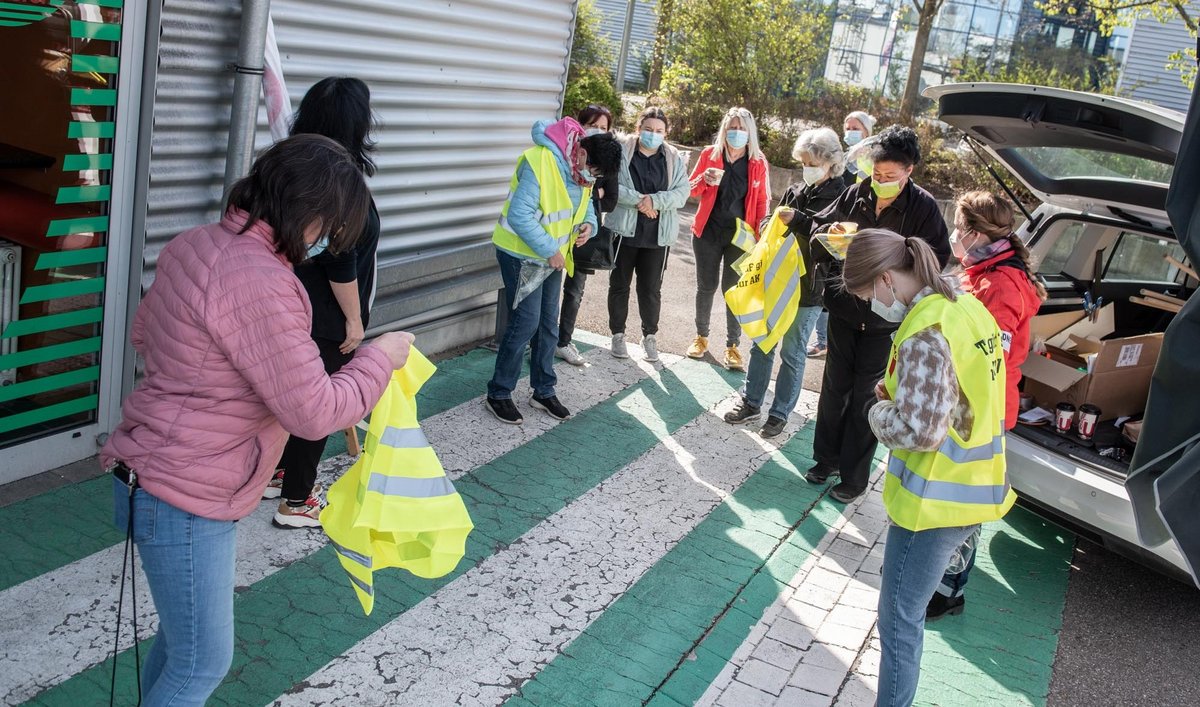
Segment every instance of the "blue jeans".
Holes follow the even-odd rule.
[[[135,493],[133,535],[159,618],[158,632],[142,669],[142,690],[146,707],[203,705],[224,678],[232,662],[234,642],[233,608],[235,568],[235,527],[233,521],[216,521],[187,513],[139,489]],[[122,531],[126,530],[129,516],[128,488],[114,478],[115,525]]]
[[[819,348],[827,348],[827,328],[829,315],[827,310],[822,309],[816,321],[815,330],[816,334],[815,345]]]
[[[505,305],[510,312],[507,326],[499,343],[494,374],[487,387],[488,397],[495,399],[510,399],[521,373],[522,358],[527,344],[531,344],[530,361],[530,383],[535,396],[543,398],[555,395],[557,378],[553,368],[554,350],[558,341],[558,324],[560,295],[562,288],[562,271],[556,271],[513,310],[513,302],[518,286],[522,260],[497,248],[497,258],[505,290]]]
[[[820,311],[819,307],[800,307],[791,325],[780,341],[771,352],[765,353],[756,345],[752,345],[746,380],[741,393],[748,404],[756,408],[762,407],[773,370],[776,349],[781,352],[781,368],[777,379],[774,399],[769,415],[786,421],[796,404],[801,390],[807,355],[806,350],[807,342]]]
[[[956,598],[963,595],[969,578],[970,573],[974,566],[977,552],[977,548],[971,548],[967,564],[963,571],[956,573],[946,572],[937,588],[936,592],[950,598]]]
[[[940,528],[915,532],[890,524],[886,540],[878,612],[878,627],[882,648],[876,707],[906,707],[912,704],[917,689],[923,645],[925,615],[928,604],[954,552],[978,526]]]

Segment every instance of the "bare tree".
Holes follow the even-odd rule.
[[[903,124],[911,124],[919,98],[921,74],[923,70],[930,36],[933,24],[945,0],[910,0],[918,13],[918,21],[911,61],[900,109],[900,119]]]

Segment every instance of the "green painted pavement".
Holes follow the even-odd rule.
[[[828,487],[807,484],[802,472],[811,462],[812,425],[808,425],[772,455],[770,459],[680,542],[509,701],[508,705],[638,705],[660,694],[684,704],[691,704],[703,693],[785,585],[792,579],[843,509],[822,498]]]
[[[1018,507],[1001,523],[987,524],[967,591],[968,606],[963,615],[930,624],[926,632],[921,682],[916,705],[1044,705],[1048,696],[1053,662],[1058,645],[1074,543],[1073,536]]]
[[[0,591],[81,559],[123,541],[124,535],[113,527],[111,502],[112,482],[97,469],[97,478],[55,489],[0,509],[0,537],[6,538],[6,550],[0,557]],[[440,362],[438,372],[422,389],[418,397],[421,416],[425,418],[444,412],[479,395],[494,366],[495,354],[485,349],[473,349],[465,354]],[[347,452],[344,435],[331,435],[323,459]]]
[[[364,618],[333,552],[327,547],[240,591],[235,602],[237,644],[232,671],[213,698],[216,704],[263,704],[271,701],[401,613],[409,609],[498,550],[508,546],[539,523],[628,464],[728,395],[739,377],[687,358],[568,420],[455,482],[476,523],[464,559],[455,572],[436,581],[422,580],[397,570],[377,576],[374,615]],[[67,705],[85,703],[108,689],[111,662],[106,661],[37,696],[36,704]],[[121,673],[122,700],[134,696],[130,669]],[[132,662],[132,650],[121,655],[123,665]]]

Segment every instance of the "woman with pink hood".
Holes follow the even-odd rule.
[[[486,405],[501,422],[520,425],[524,420],[511,397],[521,372],[523,353],[527,344],[531,344],[530,363],[531,405],[560,420],[570,417],[570,412],[556,397],[553,358],[558,339],[558,315],[563,269],[571,270],[570,258],[573,246],[583,244],[597,229],[597,221],[590,197],[595,179],[618,171],[622,153],[619,142],[608,133],[586,136],[581,124],[569,117],[556,121],[541,120],[532,127],[533,146],[520,155],[510,185],[510,190],[493,233],[509,317],[506,329],[500,337],[494,376],[488,383]],[[552,268],[554,272],[514,305],[523,266],[532,261]]]

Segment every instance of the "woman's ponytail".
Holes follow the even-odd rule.
[[[1032,256],[1028,248],[1018,235],[1014,233],[1008,236],[1008,240],[1011,246],[1013,252],[1022,263],[1026,274],[1029,280],[1034,286],[1040,301],[1045,302],[1048,298],[1048,293],[1043,283],[1037,278],[1035,264]]]
[[[912,265],[911,272],[923,285],[929,287],[951,301],[955,301],[957,296],[954,289],[948,280],[942,276],[937,258],[932,248],[922,239],[918,237],[906,237],[905,246],[910,255]]]

